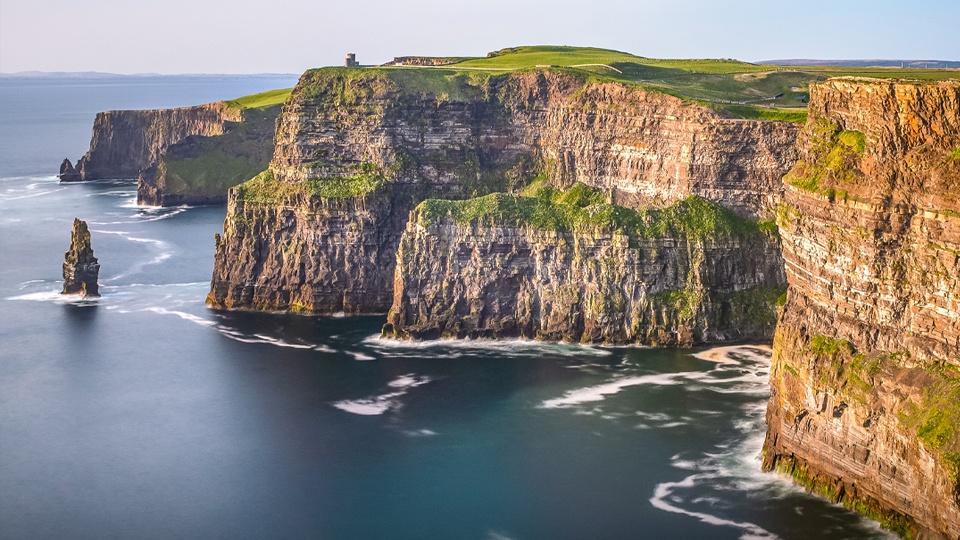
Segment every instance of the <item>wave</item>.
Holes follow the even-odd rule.
[[[541,408],[565,408],[591,402],[602,401],[608,396],[617,394],[628,387],[644,385],[675,385],[683,382],[683,377],[689,375],[694,372],[672,373],[622,377],[601,384],[570,390],[561,397],[547,400],[541,404]]]
[[[81,295],[69,294],[61,294],[60,290],[46,290],[7,297],[6,300],[23,301],[51,302],[59,304],[86,305],[91,305],[99,303],[103,297],[82,297]]]
[[[123,231],[111,231],[98,229],[92,231],[101,234],[110,234],[119,236],[131,242],[142,243],[150,245],[154,250],[159,252],[149,260],[136,263],[125,271],[105,279],[106,282],[115,281],[140,272],[147,266],[160,264],[172,257],[175,252],[170,245],[170,244],[162,240],[132,236],[129,232]]]
[[[444,339],[416,341],[387,338],[374,334],[363,340],[364,344],[389,357],[422,357],[425,351],[443,350],[443,357],[458,357],[471,354],[495,352],[506,356],[523,357],[539,357],[545,355],[550,355],[571,357],[576,356],[610,356],[611,351],[591,345],[521,339]]]
[[[399,409],[403,405],[399,398],[405,395],[412,389],[433,381],[430,377],[410,373],[401,376],[387,383],[387,387],[395,390],[381,394],[359,399],[338,401],[330,404],[334,407],[349,413],[366,416],[381,415],[389,411]]]
[[[140,311],[151,312],[159,314],[167,314],[176,316],[184,320],[203,326],[212,326],[216,324],[216,322],[189,313],[153,306],[155,307],[146,307]]]
[[[58,192],[63,191],[68,188],[59,188],[55,189],[37,192],[20,195],[14,195],[12,196],[4,194],[0,194],[0,200],[5,201],[11,201],[34,198],[43,196]]]
[[[688,510],[671,503],[673,489],[679,488],[691,488],[695,486],[697,481],[715,478],[715,475],[705,474],[694,474],[676,482],[662,482],[656,486],[654,494],[648,501],[656,508],[668,512],[680,514],[696,518],[700,521],[711,525],[735,527],[743,530],[745,534],[741,535],[741,539],[778,539],[778,536],[754,523],[742,521],[734,521],[707,513]]]

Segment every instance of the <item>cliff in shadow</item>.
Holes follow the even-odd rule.
[[[167,148],[191,135],[214,136],[223,134],[227,121],[240,121],[240,110],[221,102],[191,107],[148,110],[124,110],[100,112],[95,117],[89,150],[79,159],[75,167],[80,180],[127,178],[136,178],[141,171],[156,162]]]
[[[785,178],[786,197],[778,214],[789,290],[784,313],[776,332],[764,467],[784,471],[812,490],[873,517],[905,536],[960,537],[960,293],[960,82],[927,83],[869,80],[836,79],[812,85],[809,121],[799,139],[800,160]]]
[[[123,178],[138,178],[138,204],[165,206],[184,204],[213,204],[225,202],[227,189],[244,181],[263,170],[272,155],[275,122],[280,110],[279,104],[258,108],[246,107],[235,101],[172,109],[108,111],[96,115],[89,151],[80,158],[75,166],[67,159],[61,164],[59,176],[62,182]]]

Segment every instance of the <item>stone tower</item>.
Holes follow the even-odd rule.
[[[356,54],[351,52],[347,52],[345,56],[345,67],[358,67],[359,65],[356,59]]]

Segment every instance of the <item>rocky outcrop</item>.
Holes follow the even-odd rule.
[[[785,289],[777,243],[760,228],[703,199],[692,198],[664,210],[641,213],[601,204],[574,209],[565,204],[498,194],[485,197],[491,201],[468,201],[461,203],[425,202],[413,213],[399,247],[392,305],[384,330],[385,335],[414,339],[519,337],[577,342],[636,343],[658,346],[686,346],[702,343],[771,337],[776,319],[776,302]],[[585,219],[571,222],[537,219],[553,210],[560,216],[581,212]],[[464,211],[477,206],[496,207],[479,215],[465,216]],[[590,219],[619,212],[621,217]]]
[[[89,149],[77,163],[76,169],[82,180],[125,178],[136,178],[141,171],[157,162],[167,148],[191,135],[211,136],[224,134],[226,123],[240,121],[240,109],[231,106],[223,101],[194,107],[148,110],[125,110],[101,112],[96,115]]]
[[[812,85],[809,120],[799,140],[800,160],[785,179],[786,196],[778,215],[790,293],[776,334],[764,466],[787,472],[812,489],[875,518],[905,536],[960,538],[960,274],[960,84],[838,79]]]
[[[226,200],[228,189],[253,177],[267,166],[273,153],[273,139],[276,119],[281,109],[279,105],[263,108],[246,108],[241,110],[239,117],[223,123],[223,132],[215,135],[192,135],[168,146],[155,162],[141,171],[138,177],[137,195],[138,205],[173,206],[185,204],[223,204]]]
[[[562,188],[577,182],[605,191],[609,200],[625,206],[667,205],[697,194],[752,219],[769,214],[777,201],[780,175],[793,163],[794,125],[722,118],[713,110],[668,96],[617,83],[591,81],[568,72],[546,70],[498,75],[425,69],[381,70],[321,69],[304,74],[279,118],[268,191],[297,196],[264,197],[261,189],[232,189],[224,232],[219,241],[209,303],[214,307],[313,311],[386,312],[392,297],[394,257],[409,211],[427,197],[457,199],[519,189],[539,176]]]
[[[75,218],[72,228],[70,249],[65,253],[63,268],[63,276],[64,282],[62,294],[77,294],[83,297],[99,297],[98,282],[98,275],[100,266],[91,246],[91,236],[85,221]]]
[[[65,158],[61,164],[58,175],[59,180],[62,182],[75,182],[83,179],[70,160]]]

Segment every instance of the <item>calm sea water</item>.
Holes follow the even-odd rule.
[[[883,536],[876,527],[839,508],[803,494],[779,477],[758,472],[769,358],[760,348],[729,351],[726,364],[698,360],[691,351],[588,347],[521,342],[396,344],[375,338],[383,319],[213,313],[202,305],[212,267],[213,234],[222,228],[223,207],[138,209],[130,180],[59,185],[53,175],[62,157],[77,158],[85,149],[96,110],[187,105],[292,84],[292,79],[164,78],[99,81],[0,81],[0,538],[463,538],[467,539],[660,538],[854,538]],[[102,299],[95,302],[66,301],[56,295],[73,216],[88,220],[101,266]]]

